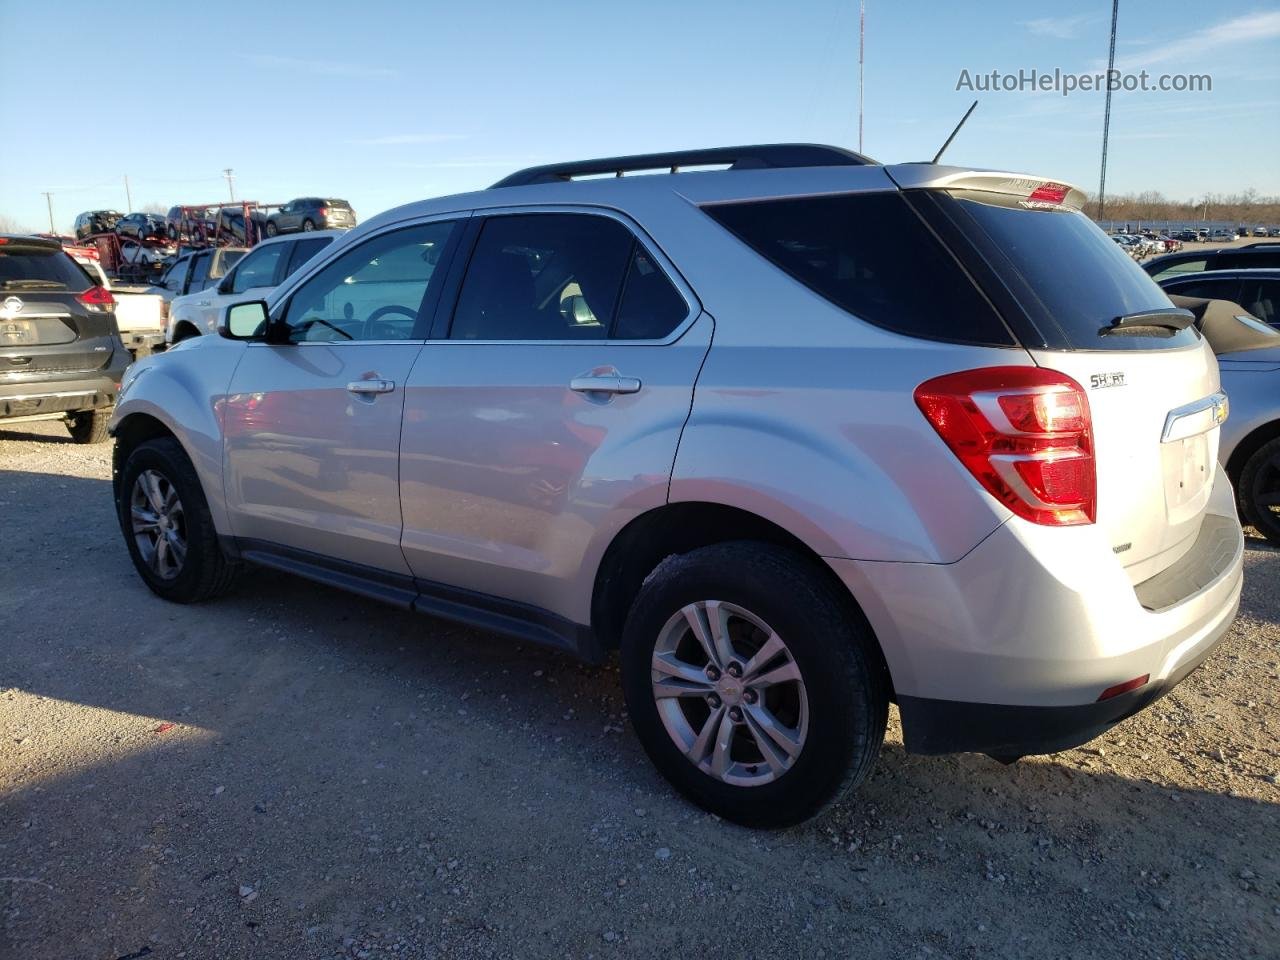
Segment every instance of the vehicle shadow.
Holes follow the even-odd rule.
[[[904,754],[895,713],[881,762],[859,792],[823,820],[776,834],[745,830],[698,812],[668,790],[628,730],[615,666],[587,667],[565,656],[380,605],[272,571],[251,569],[234,592],[219,602],[179,608],[154,598],[130,569],[104,481],[0,470],[5,559],[0,568],[0,637],[6,638],[0,713],[13,738],[0,753],[0,821],[14,828],[0,843],[2,933],[23,957],[124,956],[145,947],[197,956],[277,955],[301,943],[298,955],[335,955],[356,941],[478,955],[585,956],[612,930],[642,952],[687,948],[803,955],[940,956],[1263,956],[1274,944],[1280,917],[1280,815],[1275,788],[1252,797],[1266,772],[1236,758],[1209,762],[1196,729],[1230,656],[1250,652],[1242,633],[1168,698],[1085,749],[1004,766],[981,756],[925,758]]]
[[[28,425],[22,424],[14,424],[6,426],[0,420],[0,441],[16,441],[61,444],[73,444],[72,438],[63,430],[55,428],[55,421],[38,421],[32,423],[40,426],[33,432],[24,428]]]

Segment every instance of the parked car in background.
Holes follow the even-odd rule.
[[[165,218],[167,234],[171,240],[176,240],[204,235],[211,235],[214,229],[217,211],[217,207],[189,206],[175,206],[170,208]]]
[[[292,200],[270,215],[266,222],[267,236],[273,236],[286,233],[330,229],[350,229],[356,225],[356,214],[345,200],[310,197]]]
[[[107,425],[123,372],[132,359],[118,335],[112,294],[94,281],[55,241],[26,236],[0,235],[0,427],[28,420],[64,419],[75,442],[95,443],[107,440]]]
[[[83,240],[94,234],[112,232],[123,215],[115,210],[98,210],[84,212],[77,215],[74,225],[74,232],[76,240]]]
[[[646,752],[675,787],[716,814],[746,824],[780,827],[813,815],[868,776],[884,736],[890,698],[897,702],[907,752],[981,751],[1007,759],[1081,744],[1167,693],[1213,652],[1239,607],[1244,546],[1231,488],[1213,456],[1226,407],[1213,354],[1182,311],[1080,211],[1084,192],[1045,178],[920,164],[882,166],[834,147],[777,145],[589,161],[517,172],[486,191],[402,206],[349,232],[265,298],[228,305],[219,331],[131,367],[115,419],[114,492],[122,535],[141,579],[161,598],[190,603],[224,592],[247,560],[598,659],[617,648],[628,715]],[[729,170],[623,176],[719,163]]]
[[[341,231],[321,231],[302,237],[281,237],[263,241],[241,256],[217,284],[206,282],[202,287],[175,298],[170,302],[166,338],[169,343],[176,343],[192,337],[215,332],[219,315],[228,303],[267,295],[273,288],[296,271],[340,235]],[[201,267],[197,261],[192,268],[193,273]]]
[[[166,305],[176,297],[203,290],[217,283],[249,250],[245,247],[219,247],[187,251],[179,257],[169,266],[151,289],[162,297]]]
[[[1194,230],[1181,230],[1172,235],[1177,240],[1184,243],[1189,242],[1195,242],[1199,240],[1199,236]]]
[[[1210,242],[1233,242],[1239,239],[1238,235],[1234,230],[1220,229],[1215,229],[1210,234]]]
[[[1252,244],[1240,247],[1190,251],[1156,257],[1141,265],[1158,282],[1170,276],[1225,269],[1264,268],[1280,267],[1280,245],[1260,244]]]
[[[73,257],[93,282],[110,292],[115,301],[114,312],[118,332],[126,348],[135,359],[163,348],[165,343],[166,304],[150,287],[112,282],[95,259]]]
[[[1280,328],[1280,269],[1265,269],[1216,270],[1188,275],[1167,275],[1159,281],[1162,288],[1171,295],[1196,298],[1225,300],[1238,305],[1250,315],[1273,327]]]
[[[259,209],[251,209],[249,216],[253,228],[251,236],[246,235],[244,210],[242,206],[221,207],[214,217],[214,225],[212,238],[216,238],[221,242],[228,238],[239,245],[252,245],[266,236],[267,214]]]
[[[146,213],[129,213],[116,222],[114,230],[120,237],[128,237],[138,240],[168,240],[167,224],[161,215]]]

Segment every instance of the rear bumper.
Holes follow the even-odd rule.
[[[26,378],[22,380],[0,383],[0,420],[23,417],[35,417],[107,407],[114,404],[124,371],[132,359],[121,344],[116,344],[107,367],[89,374],[80,373],[62,377],[54,375]]]
[[[905,745],[910,752],[931,753],[970,751],[1012,755],[1051,752],[1083,743],[1162,696],[1206,658],[1230,626],[1240,603],[1244,546],[1229,485],[1220,469],[1201,536],[1184,561],[1159,578],[1134,587],[1099,527],[1045,528],[1015,520],[1007,523],[952,565],[828,560],[862,606],[884,651],[902,716]],[[1130,693],[1099,702],[1103,690],[1147,674],[1149,683]]]

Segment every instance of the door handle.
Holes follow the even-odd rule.
[[[388,393],[394,390],[395,386],[393,381],[382,379],[366,379],[349,382],[346,388],[348,392],[359,395],[368,395]]]
[[[616,374],[605,375],[585,376],[576,377],[571,380],[569,386],[572,391],[584,393],[633,394],[639,392],[643,383],[637,378],[620,376]]]

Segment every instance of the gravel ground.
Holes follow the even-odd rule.
[[[715,820],[671,794],[629,733],[615,667],[586,667],[559,655],[395,610],[276,573],[256,570],[224,601],[182,609],[153,598],[133,573],[110,511],[109,449],[71,446],[60,426],[36,425],[0,432],[0,956],[30,958],[646,957],[676,952],[695,957],[1275,957],[1280,955],[1280,662],[1280,554],[1251,540],[1243,612],[1214,657],[1164,701],[1084,748],[1005,767],[978,755],[925,759],[904,754],[895,713],[879,767],[855,799],[821,822],[780,833],[752,832]]]

